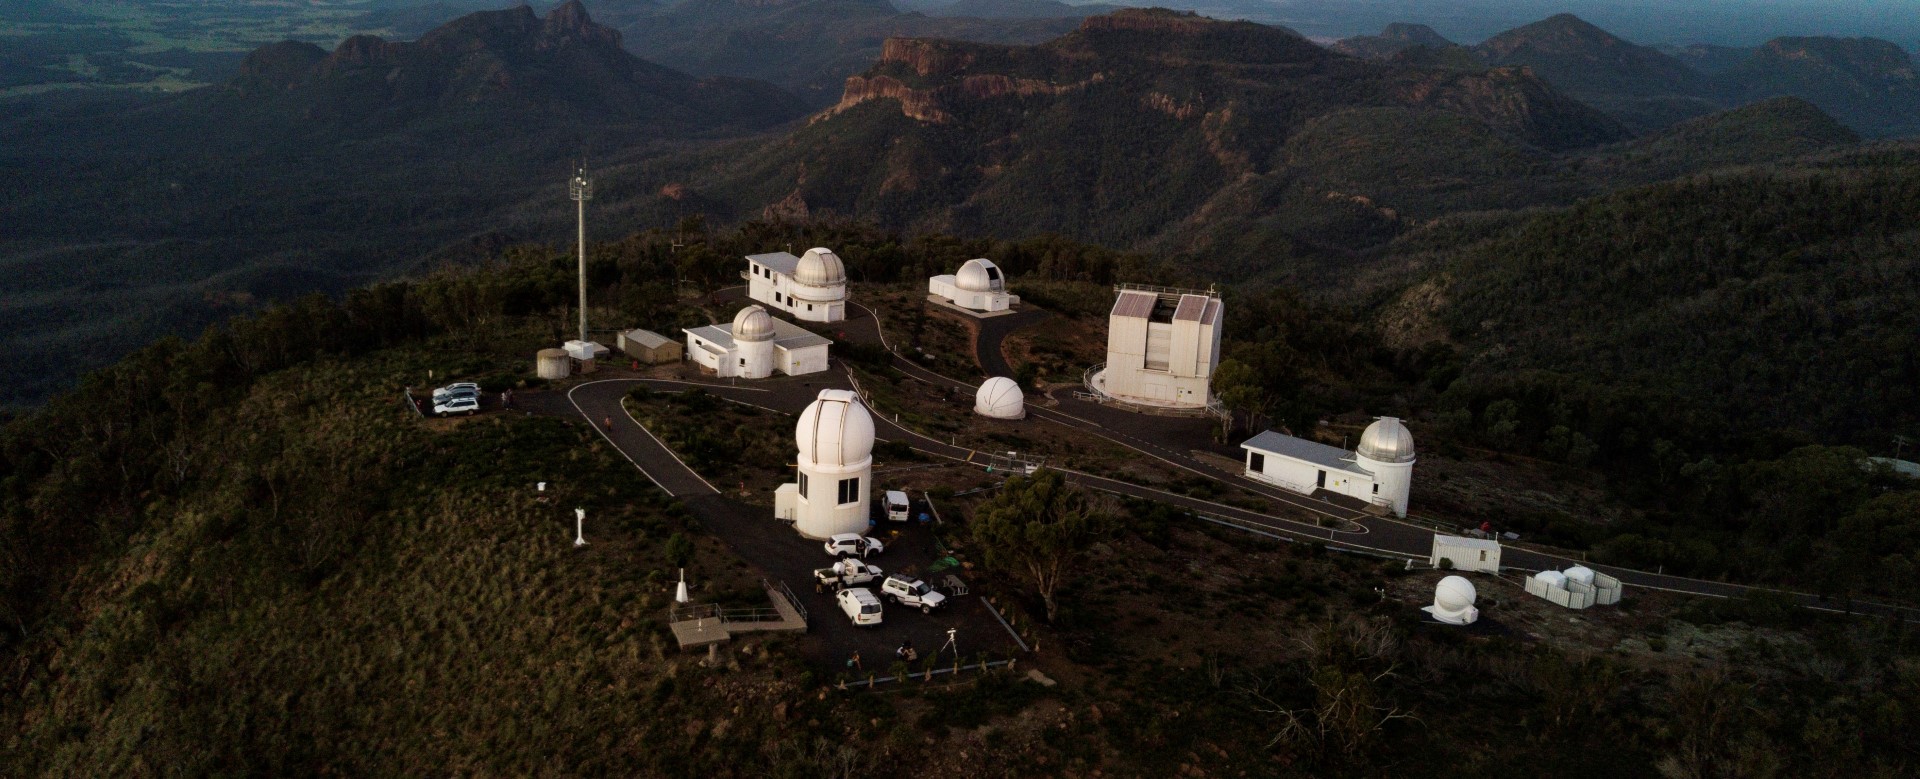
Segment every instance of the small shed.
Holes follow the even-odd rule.
[[[1435,534],[1429,564],[1438,569],[1443,559],[1448,560],[1454,570],[1499,573],[1501,548],[1497,541]]]
[[[662,335],[645,329],[634,329],[621,332],[618,336],[618,347],[623,353],[644,364],[661,364],[680,361],[683,356],[683,345],[678,341],[669,339]]]
[[[571,374],[571,357],[565,350],[557,348],[549,348],[537,351],[536,375],[540,378],[551,380],[565,379]]]

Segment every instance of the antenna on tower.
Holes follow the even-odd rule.
[[[577,203],[579,292],[579,340],[584,343],[588,341],[586,267],[584,212],[585,203],[593,197],[593,186],[588,174],[584,154],[569,184],[569,197]]]

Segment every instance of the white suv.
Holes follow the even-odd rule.
[[[478,394],[480,390],[478,383],[468,382],[460,382],[433,390],[433,401],[439,403],[457,395],[468,394]]]
[[[879,599],[868,588],[848,588],[840,591],[836,596],[836,602],[854,626],[867,626],[881,624],[883,617],[883,607]]]
[[[887,577],[881,586],[882,595],[896,603],[910,607],[918,607],[926,614],[945,605],[946,597],[924,582],[913,577],[901,574],[892,574]]]
[[[841,556],[855,556],[863,558],[883,552],[884,546],[879,540],[853,533],[832,535],[823,545],[825,552],[830,555]]]

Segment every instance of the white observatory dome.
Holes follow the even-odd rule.
[[[1469,580],[1460,576],[1454,575],[1443,578],[1436,587],[1435,598],[1435,606],[1448,612],[1460,612],[1475,605],[1477,598],[1477,590]]]
[[[844,264],[832,250],[822,247],[817,247],[808,250],[800,259],[795,270],[794,279],[800,284],[814,286],[829,286],[844,283],[846,279]]]
[[[993,377],[985,381],[979,388],[976,395],[975,413],[982,416],[1000,419],[1019,419],[1024,417],[1024,400],[1022,392],[1014,380],[1006,377]]]
[[[816,400],[803,411],[797,425],[796,440],[801,457],[822,466],[842,466],[859,464],[870,457],[875,438],[873,420],[856,395],[851,390],[821,390]]]
[[[1548,570],[1535,573],[1533,578],[1544,583],[1553,588],[1565,588],[1567,577],[1559,571]]]
[[[1575,566],[1566,570],[1564,575],[1567,579],[1585,585],[1592,585],[1595,574],[1592,570],[1584,566]]]
[[[982,292],[998,291],[1002,286],[1000,270],[991,261],[984,259],[972,259],[963,264],[956,275],[955,286],[962,291]]]
[[[763,341],[771,339],[774,334],[771,316],[760,305],[750,305],[738,312],[732,324],[732,337],[737,341]]]
[[[1382,463],[1412,463],[1416,457],[1412,436],[1400,419],[1392,417],[1380,417],[1366,429],[1360,439],[1357,450],[1357,455]]]

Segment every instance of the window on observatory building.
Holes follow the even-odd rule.
[[[860,491],[860,478],[856,478],[839,480],[839,487],[838,504],[844,505],[858,502]]]
[[[803,473],[799,473],[797,483],[798,493],[803,498],[807,497],[809,484],[807,474]]]
[[[1260,473],[1264,473],[1264,454],[1259,452],[1250,452],[1248,467],[1253,472]]]

